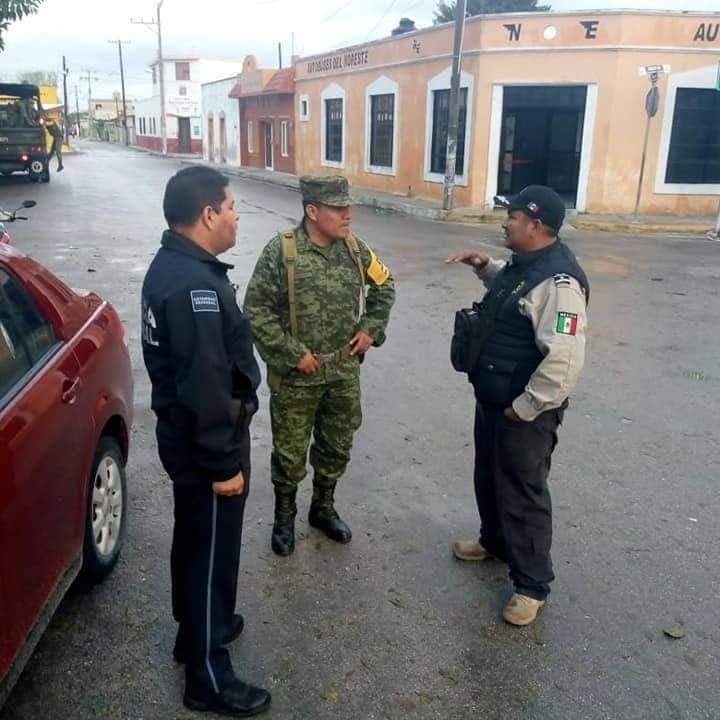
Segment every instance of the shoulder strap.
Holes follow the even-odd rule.
[[[365,276],[360,249],[357,239],[352,232],[349,232],[345,239],[345,243],[347,248],[356,263],[362,287],[365,285]]]
[[[359,317],[363,317],[365,310],[365,272],[363,267],[361,253],[357,239],[350,230],[345,239],[345,243],[348,250],[355,262],[358,272],[360,283],[360,292]]]
[[[295,273],[297,254],[297,248],[294,231],[292,229],[281,232],[281,243],[282,259],[287,271],[289,316],[291,329],[291,333],[293,337],[297,337],[298,333],[297,312],[295,290]]]

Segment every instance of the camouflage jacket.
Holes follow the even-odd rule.
[[[359,318],[361,286],[356,261],[343,241],[337,241],[325,248],[318,247],[309,240],[303,226],[294,229],[297,248],[295,279],[298,337],[293,337],[290,328],[287,275],[282,257],[281,234],[276,235],[265,247],[257,263],[247,288],[244,310],[251,324],[256,346],[267,365],[293,384],[319,384],[359,373],[359,360],[354,357],[322,364],[320,371],[312,376],[304,376],[296,370],[297,363],[309,351],[316,354],[329,354],[345,347],[356,331],[362,329],[380,346],[385,340],[385,331],[395,296],[394,282],[390,273],[365,243],[358,241],[366,281],[364,312]]]

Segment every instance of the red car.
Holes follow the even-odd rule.
[[[92,292],[72,290],[37,263],[9,245],[0,242],[0,707],[6,698],[63,595],[81,570],[89,579],[99,581],[116,565],[123,541],[127,506],[125,468],[133,404],[133,382],[123,326],[114,308]]]

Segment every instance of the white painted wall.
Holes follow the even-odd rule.
[[[203,156],[206,161],[213,163],[221,163],[220,117],[225,117],[226,151],[226,161],[228,165],[239,166],[241,162],[239,115],[239,103],[237,99],[230,99],[228,95],[237,82],[237,76],[202,85],[202,114]],[[214,133],[213,152],[211,157],[208,139],[208,127],[210,116],[213,120]]]

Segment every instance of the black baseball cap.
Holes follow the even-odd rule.
[[[540,220],[549,227],[557,231],[562,227],[565,217],[565,204],[558,194],[550,187],[539,185],[529,185],[518,194],[510,197],[500,196],[494,196],[495,203],[505,208],[509,211],[520,210],[531,218]]]

